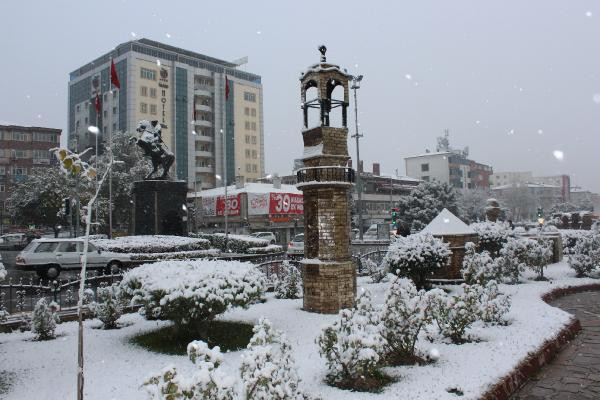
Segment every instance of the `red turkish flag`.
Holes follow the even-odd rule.
[[[225,77],[226,84],[225,87],[225,99],[228,100],[230,88],[229,85],[227,75]]]
[[[96,111],[99,115],[101,108],[101,102],[99,94],[97,92],[94,104],[95,106]]]
[[[120,82],[117,73],[114,61],[115,60],[111,59],[111,84],[120,89]]]

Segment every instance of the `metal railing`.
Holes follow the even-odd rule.
[[[313,167],[301,169],[297,172],[297,183],[318,182],[338,182],[355,183],[355,172],[352,168],[344,167]]]
[[[364,264],[366,259],[374,262],[378,265],[380,265],[387,253],[387,248],[382,250],[378,250],[370,251],[363,253],[356,253],[351,256],[356,261],[357,265],[357,275],[363,275],[367,273],[366,268]]]

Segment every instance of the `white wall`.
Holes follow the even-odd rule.
[[[413,178],[421,179],[428,176],[430,181],[436,181],[444,183],[449,183],[449,163],[447,154],[433,154],[431,155],[427,155],[409,158],[405,158],[406,168],[406,175]],[[421,164],[429,164],[429,171],[422,171]]]

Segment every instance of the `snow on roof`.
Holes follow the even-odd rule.
[[[470,234],[477,234],[474,230],[463,222],[448,210],[445,207],[420,233],[430,233],[433,235],[456,235],[461,234],[465,235]]]
[[[528,183],[524,183],[510,184],[498,186],[491,188],[491,190],[501,190],[505,189],[518,187],[537,188],[561,188],[561,186],[546,184],[540,183],[536,183],[526,182]]]
[[[273,184],[267,183],[258,183],[252,182],[250,183],[245,183],[244,188],[238,188],[234,185],[228,186],[227,191],[228,196],[231,195],[236,195],[242,193],[285,193],[302,194],[302,192],[293,185],[282,184],[280,188],[275,188]],[[203,197],[220,196],[224,195],[224,186],[212,189],[204,190],[197,192],[197,197]],[[194,193],[189,193],[187,197],[194,197]]]
[[[314,146],[304,146],[303,153],[303,158],[309,158],[323,155],[323,143],[321,143]]]
[[[445,155],[449,155],[453,153],[446,151],[442,151],[440,152],[431,152],[418,155],[410,156],[404,158],[407,159],[420,157],[431,156]]]

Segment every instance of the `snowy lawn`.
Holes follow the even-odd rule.
[[[552,338],[571,319],[568,313],[548,305],[541,300],[542,295],[556,288],[596,283],[594,279],[578,279],[565,263],[549,265],[546,275],[550,282],[533,282],[534,273],[526,273],[527,282],[519,285],[500,285],[501,291],[512,295],[513,303],[508,318],[512,324],[508,326],[485,327],[476,325],[466,333],[480,341],[457,345],[450,344],[440,338],[433,326],[429,330],[434,338],[433,344],[422,335],[417,346],[424,353],[436,348],[440,354],[439,362],[425,366],[392,367],[384,370],[397,380],[378,394],[345,391],[328,386],[323,382],[326,372],[324,360],[320,358],[315,340],[323,326],[336,320],[338,316],[314,314],[301,311],[302,300],[277,300],[270,293],[266,303],[253,305],[248,310],[234,309],[222,315],[218,319],[255,322],[262,316],[268,318],[276,328],[284,330],[292,344],[304,391],[328,399],[459,399],[457,395],[450,393],[446,389],[456,388],[464,393],[463,399],[476,399],[513,369],[531,352],[537,349],[544,341]],[[153,353],[129,343],[131,336],[164,326],[170,322],[146,321],[138,315],[126,315],[119,320],[126,326],[118,330],[91,329],[99,325],[99,321],[87,321],[85,335],[86,399],[146,399],[145,391],[139,387],[149,375],[157,373],[169,364],[174,364],[182,374],[187,374],[195,368],[186,356],[172,356]],[[47,399],[74,398],[76,386],[76,322],[58,324],[58,339],[44,342],[32,342],[33,333],[0,334],[0,373],[11,372],[17,374],[6,399]],[[359,290],[370,289],[375,303],[382,303],[389,283],[372,284],[365,278],[359,278]],[[232,374],[239,376],[240,352],[225,353],[224,367]]]

